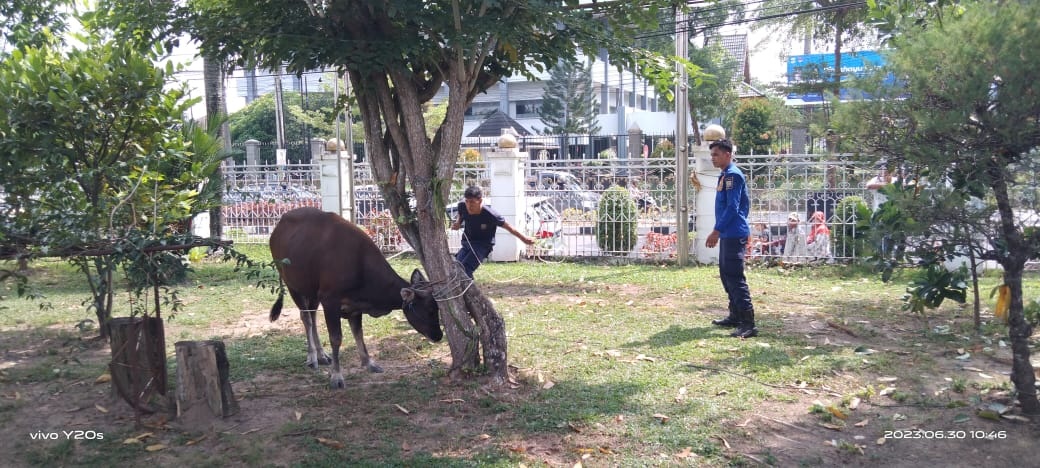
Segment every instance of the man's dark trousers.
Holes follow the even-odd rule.
[[[719,268],[721,279],[729,300],[729,309],[732,317],[742,323],[754,326],[754,313],[749,290],[744,272],[745,260],[745,255],[748,239],[744,238],[720,238],[719,243]]]
[[[463,240],[461,247],[456,256],[456,260],[461,263],[468,277],[472,279],[474,272],[489,255],[493,248],[493,244],[479,242],[473,243]]]

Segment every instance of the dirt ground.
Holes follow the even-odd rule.
[[[991,348],[982,345],[966,346],[952,352],[915,344],[918,340],[908,339],[914,331],[894,326],[879,326],[866,321],[804,320],[800,317],[785,317],[784,332],[804,334],[809,341],[862,348],[865,362],[884,354],[895,355],[909,363],[902,372],[868,376],[874,380],[836,372],[828,385],[813,389],[798,389],[795,401],[772,402],[732,423],[734,439],[726,442],[732,450],[756,462],[781,466],[882,466],[886,467],[1032,465],[1036,455],[1036,444],[1040,437],[1040,417],[1022,417],[1008,392],[998,383],[1007,382],[1011,363],[1010,349],[997,343]],[[873,395],[858,398],[857,405],[839,405],[865,386],[873,387]],[[917,360],[928,361],[931,374],[922,374],[915,370]],[[916,395],[935,401],[930,404],[911,403]],[[823,411],[809,412],[815,404],[823,406]],[[829,408],[835,408],[839,414],[830,414]],[[966,388],[958,393],[958,383]],[[1040,362],[1033,355],[1034,367]]]
[[[933,375],[920,375],[911,364],[895,375],[870,375],[835,372],[825,385],[808,388],[796,382],[775,388],[778,395],[755,410],[721,422],[727,435],[719,440],[732,464],[788,466],[1027,466],[1033,464],[1040,435],[1040,417],[1021,418],[1003,383],[1011,366],[1009,350],[995,342],[988,353],[981,346],[955,351],[911,345],[910,330],[850,320],[839,323],[813,316],[787,316],[779,333],[804,335],[810,343],[863,347],[865,361],[891,355],[910,362],[926,360]],[[6,466],[66,464],[111,465],[126,461],[163,466],[209,464],[215,459],[231,465],[289,465],[299,462],[296,449],[304,437],[327,445],[366,437],[365,427],[373,421],[336,421],[345,430],[332,434],[323,433],[321,420],[339,416],[319,410],[324,404],[359,405],[356,394],[329,392],[323,383],[301,383],[298,376],[267,373],[233,385],[242,411],[205,433],[187,432],[161,417],[146,417],[135,427],[135,415],[125,403],[112,397],[109,384],[96,382],[97,375],[41,377],[29,385],[12,381],[13,370],[72,360],[99,369],[110,359],[107,345],[51,329],[0,331],[0,454],[20,454],[1,463]],[[431,404],[457,405],[457,411],[449,417],[414,420],[429,436],[415,435],[401,451],[422,451],[439,456],[469,457],[493,444],[524,457],[526,465],[574,466],[574,455],[566,449],[575,442],[552,439],[496,440],[482,435],[496,421],[473,406],[483,392],[506,404],[532,391],[520,376],[517,384],[493,390],[477,386],[441,385]],[[236,325],[218,332],[244,338],[274,331],[299,332],[298,320],[267,321],[264,311],[246,311]],[[382,360],[386,374],[371,374],[360,384],[374,388],[391,384],[403,374],[423,372],[421,360]],[[98,459],[63,459],[57,443],[71,444],[65,450],[77,453],[100,438],[123,441],[124,451],[96,455]],[[295,419],[316,422],[298,433],[277,434],[275,422]],[[665,460],[661,464],[705,465],[693,455]],[[573,434],[586,446],[597,446],[595,431]],[[916,394],[941,403],[926,408],[911,401]],[[1002,411],[1008,416],[986,419],[979,407]],[[444,434],[479,434],[444,444]],[[870,387],[872,394],[850,402],[847,397]],[[385,340],[371,346],[394,347],[395,343]],[[955,403],[968,400],[968,407]]]

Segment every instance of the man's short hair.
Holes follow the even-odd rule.
[[[720,139],[713,142],[709,144],[709,150],[717,147],[724,151],[728,153],[732,153],[733,146],[731,142],[727,139]]]
[[[472,185],[468,186],[464,192],[464,198],[471,199],[482,199],[482,189],[478,186]]]

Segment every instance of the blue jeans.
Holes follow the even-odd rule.
[[[486,260],[493,248],[493,245],[489,243],[473,243],[463,240],[460,250],[456,253],[456,260],[461,263],[468,277],[472,279],[474,271],[478,268],[481,263]]]
[[[754,323],[753,307],[744,271],[745,263],[745,255],[747,244],[747,237],[743,238],[721,238],[719,242],[719,270],[724,289],[728,297],[730,314],[734,318],[743,322]]]

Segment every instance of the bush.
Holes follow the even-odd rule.
[[[835,207],[830,223],[834,228],[832,234],[835,246],[835,256],[844,257],[864,258],[873,254],[868,237],[871,215],[871,211],[863,199],[858,196],[848,196],[840,200]]]
[[[637,226],[638,220],[636,206],[625,187],[613,186],[603,193],[597,212],[597,220],[595,229],[597,244],[602,251],[609,253],[626,253],[632,250],[637,240]]]

